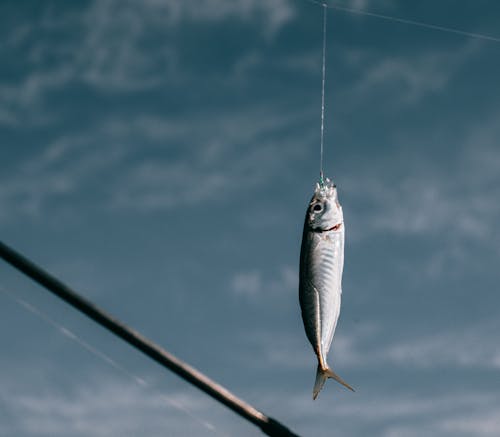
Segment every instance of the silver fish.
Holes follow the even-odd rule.
[[[315,384],[313,390],[313,400],[317,397],[327,379],[332,378],[354,392],[352,387],[341,379],[327,364],[327,357],[335,330],[340,311],[342,290],[341,286],[344,258],[344,226],[342,208],[338,201],[336,186],[328,179],[317,184],[308,208],[305,219],[300,258],[300,270],[299,297],[303,321],[307,337],[311,344],[318,359],[318,363]]]

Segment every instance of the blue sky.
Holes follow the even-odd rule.
[[[343,305],[329,360],[337,372],[358,390],[352,394],[330,380],[315,403],[311,397],[316,361],[302,328],[298,303],[298,261],[304,213],[318,175],[321,73],[322,8],[304,0],[109,1],[0,3],[0,228],[3,239],[108,311],[196,367],[260,409],[305,436],[492,436],[500,434],[499,260],[500,180],[500,44],[330,9],[328,13],[326,105],[325,173],[336,181],[347,224]],[[259,431],[102,330],[7,266],[0,264],[0,436],[30,436],[259,435]],[[398,2],[391,0],[350,0],[334,4],[500,37],[500,5],[491,0]],[[82,343],[111,357],[115,366],[83,347]],[[78,336],[80,343],[61,332],[61,325]],[[31,312],[14,299],[30,303]]]

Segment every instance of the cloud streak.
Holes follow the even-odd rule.
[[[498,166],[500,155],[495,145],[498,134],[498,116],[494,116],[489,120],[480,122],[467,128],[467,132],[454,147],[452,156],[447,162],[431,161],[432,156],[427,156],[422,153],[412,153],[411,166],[406,164],[407,174],[388,175],[384,171],[389,162],[399,158],[392,156],[381,157],[363,174],[346,178],[342,188],[352,199],[362,198],[370,210],[362,216],[356,215],[350,217],[354,222],[351,238],[355,241],[360,238],[367,238],[377,232],[382,232],[403,236],[416,236],[424,238],[445,237],[449,243],[446,247],[447,253],[436,254],[438,263],[441,256],[461,258],[468,244],[481,243],[496,248],[499,239],[492,231],[500,217],[500,209],[495,200],[500,194],[498,187]],[[411,140],[415,146],[407,148],[420,151],[419,138]]]
[[[235,114],[220,114],[210,117],[203,113],[195,119],[163,118],[142,116],[128,120],[107,120],[91,132],[74,133],[62,136],[4,174],[0,192],[0,201],[4,206],[4,220],[21,215],[36,217],[46,212],[47,207],[70,209],[74,198],[93,191],[92,208],[106,208],[146,212],[171,209],[181,205],[190,206],[213,200],[225,198],[238,191],[244,191],[263,185],[290,161],[307,152],[301,145],[309,140],[309,131],[300,136],[288,137],[286,149],[276,140],[281,131],[304,117],[304,113],[272,114],[259,108],[248,107]],[[193,124],[197,126],[195,134],[192,129]]]
[[[274,278],[269,278],[262,272],[258,270],[253,270],[237,273],[231,278],[230,289],[235,295],[250,299],[257,299],[264,298],[268,299],[272,296],[281,296],[291,292],[291,290],[298,291],[298,271],[290,266],[282,266],[276,274]]]
[[[361,389],[358,395],[344,396],[340,393],[327,402],[314,402],[301,396],[292,396],[287,406],[298,424],[296,428],[299,432],[303,429],[318,436],[326,436],[331,435],[332,426],[341,435],[375,435],[383,437],[412,437],[424,434],[440,437],[449,437],[459,435],[467,435],[492,436],[500,430],[496,417],[500,407],[495,393],[472,392],[459,396],[449,393],[425,393],[421,394],[405,393],[393,393],[389,395],[369,393]],[[318,419],[325,416],[329,417],[329,430],[318,424]],[[276,396],[268,400],[268,404],[280,404]],[[331,408],[333,402],[336,408]]]
[[[356,326],[341,324],[332,344],[332,357],[336,358],[335,362],[343,368],[354,370],[358,369],[371,370],[389,366],[406,370],[418,369],[438,372],[442,369],[459,370],[479,370],[500,372],[500,349],[497,343],[497,333],[500,327],[496,320],[477,324],[470,324],[452,329],[442,330],[438,333],[417,335],[407,331],[402,339],[386,339],[390,336],[378,325],[367,323]],[[266,333],[254,338],[263,349],[262,354],[266,359],[269,366],[291,369],[309,369],[313,360],[308,354],[301,355],[297,351],[304,351],[304,338],[296,338],[294,334],[284,333],[279,337],[274,336],[272,342],[268,343]]]
[[[178,41],[174,43],[175,35],[186,26],[223,24],[231,21],[260,24],[264,38],[272,38],[295,14],[293,6],[286,0],[281,0],[270,3],[253,0],[204,0],[197,2],[195,7],[185,2],[148,0],[139,4],[133,1],[119,2],[108,0],[93,2],[82,10],[66,8],[56,11],[48,5],[33,24],[13,28],[0,48],[0,54],[10,56],[13,51],[18,58],[20,52],[24,57],[18,62],[30,64],[29,72],[16,76],[14,80],[0,81],[0,122],[11,127],[21,124],[44,125],[55,122],[64,115],[49,104],[50,97],[67,89],[85,86],[97,92],[133,93],[186,81],[192,69],[183,53],[187,47]],[[68,33],[65,39],[53,40],[52,33]],[[28,50],[19,51],[22,46],[27,46]]]
[[[46,387],[39,393],[16,384],[12,387],[9,396],[4,389],[0,394],[0,403],[9,413],[2,425],[4,435],[19,435],[23,433],[45,436],[83,436],[136,435],[144,433],[151,435],[161,434],[167,432],[173,435],[184,433],[215,435],[224,435],[223,431],[218,429],[203,418],[211,408],[209,399],[177,391],[168,395],[114,382],[94,382],[84,386],[79,386],[68,392],[55,391]]]
[[[398,111],[404,108],[414,107],[424,99],[444,92],[449,90],[453,80],[460,72],[463,67],[480,52],[481,44],[476,41],[470,41],[455,48],[443,48],[437,47],[422,53],[395,53],[390,55],[351,49],[345,53],[347,64],[351,67],[356,78],[352,86],[342,96],[350,110],[360,105],[370,104],[381,99],[386,103],[385,111]]]

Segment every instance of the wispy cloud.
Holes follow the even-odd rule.
[[[500,407],[491,396],[483,396],[479,395],[467,395],[462,398],[458,397],[439,399],[439,404],[427,399],[427,405],[433,405],[434,409],[428,411],[429,416],[420,418],[412,423],[401,423],[387,426],[383,435],[387,437],[417,437],[423,434],[444,437],[467,436],[471,435],[485,437],[498,435],[500,431],[500,422],[499,417]],[[412,407],[416,407],[416,401]]]
[[[351,8],[358,9],[365,9],[374,6],[388,8],[394,5],[394,0],[376,0],[378,1],[370,0],[349,0],[345,1],[342,1],[337,4]]]
[[[172,0],[168,0],[161,2],[154,0],[148,0],[145,2],[147,12],[156,15],[149,17],[153,21],[173,26],[180,25],[187,21],[212,22],[218,22],[229,19],[248,20],[261,20],[269,27],[269,31],[276,30],[293,16],[294,12],[293,4],[286,0],[279,0],[271,4],[262,2],[258,0],[201,0],[194,7],[191,3],[179,2]],[[143,10],[132,2],[128,2],[127,7],[137,8]],[[117,2],[107,1],[111,6]]]
[[[3,389],[0,393],[0,404],[8,410],[9,414],[0,427],[4,435],[19,435],[23,433],[45,436],[82,436],[137,435],[144,434],[153,435],[165,433],[176,435],[188,433],[195,435],[224,435],[204,418],[212,406],[208,398],[177,391],[168,395],[127,384],[122,384],[115,382],[95,382],[78,386],[67,392],[45,387],[42,391],[37,392],[31,388],[23,387],[19,384],[2,384],[3,388],[10,386],[10,393]]]
[[[223,24],[233,20],[250,23],[267,38],[274,35],[296,16],[294,3],[287,0],[264,2],[256,0],[204,0],[193,6],[187,2],[166,1],[121,2],[119,8],[114,0],[90,3],[88,7],[81,10],[56,13],[49,7],[33,26],[38,30],[37,39],[33,38],[29,25],[25,31],[14,29],[8,39],[10,43],[3,48],[7,57],[15,47],[15,56],[22,54],[24,62],[30,66],[13,79],[0,83],[0,123],[14,126],[20,123],[37,125],[55,122],[65,114],[56,107],[47,103],[52,95],[82,86],[98,93],[133,93],[182,85],[187,88],[190,82],[199,79],[199,66],[190,52],[196,48],[189,46],[189,39],[178,39],[179,31],[200,24]],[[455,50],[436,49],[422,54],[386,56],[338,46],[339,61],[352,68],[353,82],[344,85],[341,100],[351,107],[377,99],[383,94],[389,108],[418,103],[423,97],[443,90],[454,75],[479,47],[472,43]],[[230,55],[228,67],[218,73],[224,76],[224,83],[244,83],[255,67],[265,65],[301,72],[319,72],[320,51],[296,50],[273,59],[263,55],[262,47],[249,45]],[[51,32],[63,32],[73,35],[54,42]],[[28,51],[20,51],[20,43],[28,46]],[[204,52],[202,39],[197,50]],[[205,81],[209,79],[205,64]]]
[[[2,175],[3,182],[0,191],[0,202],[3,206],[0,218],[7,219],[12,219],[19,215],[36,217],[45,212],[47,207],[61,203],[71,202],[72,196],[83,188],[88,188],[97,182],[93,178],[119,162],[122,152],[120,148],[109,146],[104,150],[97,147],[92,136],[83,134],[60,138],[36,154],[31,155],[28,160],[20,162],[17,168],[13,168]],[[67,213],[72,208],[65,208]]]
[[[279,296],[288,293],[292,290],[296,291],[298,288],[298,274],[296,269],[289,266],[282,266],[274,277],[269,278],[262,272],[258,270],[251,270],[234,274],[231,280],[230,287],[231,291],[236,295],[250,299],[255,299],[265,297],[268,299],[272,296]]]
[[[163,2],[152,0],[141,2],[94,1],[79,10],[82,5],[56,11],[48,5],[40,16],[32,23],[12,29],[0,49],[4,56],[22,57],[19,62],[30,65],[13,78],[0,83],[0,124],[15,125],[19,123],[40,125],[51,122],[59,116],[57,109],[46,103],[51,94],[71,87],[86,86],[101,92],[134,92],[187,80],[193,69],[181,54],[184,48],[182,40],[178,40],[178,33],[186,27],[199,24],[212,25],[234,21],[257,24],[264,38],[272,38],[295,14],[293,5],[287,0],[264,2],[256,0],[203,0],[195,4],[170,0]],[[67,37],[57,40],[52,39],[52,33],[66,32]],[[248,55],[245,51],[234,60],[235,64]],[[33,29],[38,32],[35,39]]]
[[[105,120],[91,131],[85,130],[65,135],[43,147],[1,176],[0,199],[4,219],[13,219],[20,214],[35,217],[44,213],[49,205],[56,210],[70,213],[72,201],[93,192],[92,208],[104,209],[108,208],[146,212],[169,209],[181,205],[191,206],[212,200],[227,198],[231,193],[242,192],[264,184],[290,162],[308,151],[301,144],[309,142],[310,131],[299,134],[285,133],[286,149],[282,146],[284,139],[281,133],[308,114],[303,112],[281,114],[265,108],[251,106],[234,113],[201,114],[191,118],[161,118],[150,116]]]
[[[333,363],[346,369],[376,369],[389,366],[406,370],[423,369],[433,371],[439,371],[444,368],[451,369],[500,371],[500,348],[497,343],[497,334],[500,327],[496,321],[475,324],[471,323],[454,329],[441,329],[439,333],[417,335],[409,330],[405,333],[404,339],[389,339],[383,328],[372,323],[366,323],[347,328],[341,323],[333,341],[331,356]],[[253,333],[253,340],[262,350],[261,356],[266,360],[261,365],[277,366],[288,369],[309,369],[314,362],[310,348],[304,348],[306,338],[298,337],[293,333],[274,334],[271,343],[266,333]],[[245,282],[245,287],[254,284]]]
[[[493,436],[497,436],[500,432],[500,406],[494,404],[486,407],[484,411],[479,411],[472,413],[466,413],[459,416],[444,419],[440,421],[439,425],[442,430],[448,432],[452,435],[460,435]]]
[[[495,324],[486,324],[479,326],[468,326],[464,329],[457,329],[456,331],[443,333],[407,341],[403,343],[391,345],[383,352],[383,356],[389,361],[395,364],[425,368],[444,367],[451,367],[493,369],[500,370],[500,349],[497,344],[496,338],[499,326]]]
[[[476,393],[459,396],[447,396],[432,400],[427,398],[425,404],[434,408],[424,411],[419,411],[418,404],[424,404],[418,401],[411,402],[407,405],[417,414],[408,413],[414,417],[413,423],[407,424],[401,423],[387,426],[383,435],[389,437],[410,437],[424,434],[438,436],[474,435],[487,437],[497,435],[500,431],[500,422],[498,418],[500,407],[492,395]],[[398,406],[394,406],[396,412]],[[404,422],[397,418],[399,422]]]
[[[439,333],[416,336],[409,331],[404,340],[398,340],[384,341],[385,336],[380,327],[370,327],[352,332],[343,332],[334,342],[338,348],[337,354],[342,358],[342,363],[348,367],[361,368],[371,368],[388,365],[409,369],[413,368],[424,369],[465,369],[500,370],[500,349],[497,343],[497,334],[500,327],[496,321],[491,321],[478,324],[468,324],[452,330],[441,329]],[[378,344],[375,350],[370,344]]]
[[[452,80],[460,71],[482,47],[477,41],[470,41],[456,48],[435,48],[427,50],[423,53],[396,53],[392,55],[374,53],[353,50],[347,58],[355,69],[357,78],[351,90],[348,90],[350,105],[366,104],[375,99],[379,100],[382,96],[385,103],[389,105],[386,109],[398,110],[404,107],[417,105],[423,98],[448,90]]]
[[[344,435],[375,435],[383,437],[414,437],[424,435],[430,435],[438,437],[449,437],[459,435],[467,435],[490,436],[498,434],[500,427],[496,419],[500,406],[498,398],[494,392],[445,393],[397,393],[384,394],[378,385],[376,393],[361,390],[356,395],[340,392],[330,395],[326,392],[322,393],[323,398],[331,396],[327,401],[313,401],[304,396],[291,396],[286,408],[296,420],[299,432],[303,430],[318,436],[330,436],[334,427],[336,433]],[[270,395],[269,405],[277,405],[277,396]],[[319,420],[326,415],[329,419],[329,424]],[[483,418],[485,422],[481,424]]]
[[[237,18],[241,20],[247,20],[258,19],[263,21],[267,33],[275,33],[279,28],[293,17],[295,13],[292,3],[287,0],[280,0],[273,2],[262,2],[258,0],[238,0],[234,1],[226,0],[204,0],[198,3],[196,7],[193,7],[187,3],[179,3],[172,0],[167,3],[173,17],[179,22],[183,17],[189,19],[198,21],[220,21],[226,19]]]
[[[361,215],[350,216],[354,223],[351,236],[354,241],[380,231],[401,235],[432,238],[438,235],[446,240],[446,253],[436,254],[433,265],[428,268],[438,268],[443,256],[453,257],[459,262],[463,254],[463,248],[472,243],[479,243],[496,248],[499,240],[494,231],[500,216],[500,209],[495,199],[500,195],[498,187],[500,153],[496,145],[499,132],[497,114],[490,119],[470,124],[462,138],[456,139],[450,138],[456,145],[446,162],[436,161],[422,153],[414,154],[406,164],[407,174],[397,173],[397,177],[384,171],[389,161],[393,163],[398,157],[392,156],[380,157],[366,172],[344,180],[343,188],[350,197],[363,199],[368,210]],[[419,141],[432,141],[428,139],[414,138],[414,150],[419,150]]]
[[[85,385],[73,387],[66,391],[46,387],[42,390],[22,386],[19,382],[2,383],[0,402],[4,419],[0,425],[0,431],[4,435],[19,435],[23,433],[47,436],[62,436],[75,437],[93,435],[97,436],[149,434],[188,435],[253,435],[255,431],[244,427],[242,422],[219,412],[219,407],[206,397],[178,390],[165,394],[109,380],[105,381],[88,381]],[[285,402],[283,392],[269,391],[264,392],[259,388],[259,402],[262,407],[288,419],[287,424],[299,432],[322,436],[330,435],[333,422],[337,433],[348,435],[363,435],[367,433],[387,437],[414,437],[423,433],[439,437],[449,437],[459,435],[495,436],[500,432],[498,396],[493,392],[445,393],[413,393],[397,392],[389,394],[364,390],[355,395],[341,392],[323,393],[323,398],[313,403],[306,393],[294,390],[287,393]],[[327,416],[331,422],[318,419]]]

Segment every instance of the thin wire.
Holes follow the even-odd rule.
[[[144,388],[152,388],[151,384],[142,378],[132,373],[106,354],[88,343],[66,327],[52,319],[35,306],[16,296],[11,292],[0,286],[0,291],[23,308],[36,316],[57,330],[63,335],[75,342],[92,354],[105,362],[115,369],[133,380],[139,385]],[[222,433],[211,423],[193,414],[186,406],[179,402],[170,398],[162,393],[158,396],[169,405],[182,412],[201,425],[214,433],[222,437],[229,437]]]
[[[491,42],[500,43],[500,38],[489,35],[465,31],[464,30],[437,25],[424,22],[387,15],[354,8],[345,7],[333,4],[328,4],[318,0],[305,0],[305,1],[328,8],[350,13],[372,17],[394,22],[425,28],[438,31],[451,33],[471,38],[486,40]]]
[[[323,162],[324,140],[324,126],[325,104],[325,91],[326,69],[326,35],[327,13],[327,9],[326,5],[323,5],[323,41],[322,64],[322,90],[321,113],[321,129],[320,152],[320,184],[323,185]]]

